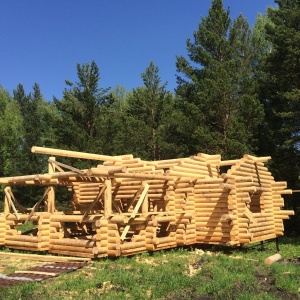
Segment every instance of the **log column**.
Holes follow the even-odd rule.
[[[111,215],[112,211],[112,196],[111,189],[112,191],[111,179],[106,179],[105,182],[106,188],[104,196],[104,217],[107,218]]]
[[[45,211],[50,212],[48,213],[53,213],[55,210],[55,191],[53,186],[51,186],[49,191],[47,195],[47,198],[45,202]],[[55,171],[55,164],[50,162],[49,161],[48,168],[48,172],[49,174],[53,174]],[[51,157],[49,158],[53,161],[55,161],[55,157]]]

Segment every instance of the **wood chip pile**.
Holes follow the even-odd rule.
[[[110,156],[39,147],[33,147],[31,152],[54,156],[49,158],[49,173],[0,178],[0,184],[5,186],[4,212],[0,214],[0,244],[8,248],[35,251],[47,251],[58,254],[84,257],[123,256],[148,251],[153,251],[180,246],[198,244],[241,245],[270,239],[282,236],[284,231],[283,220],[294,214],[293,210],[283,210],[284,202],[281,194],[292,194],[291,190],[286,189],[286,182],[277,182],[264,164],[271,158],[246,155],[239,160],[222,161],[220,155],[209,155],[201,153],[197,155],[185,158],[156,161],[145,161],[130,155]],[[12,190],[14,185],[30,185],[45,186],[45,192],[32,209],[23,207],[13,194]],[[62,156],[103,161],[93,168],[80,170],[56,161],[56,156]],[[55,202],[55,190],[56,186],[67,186],[70,192],[70,211],[58,211]],[[31,220],[36,226],[29,232],[21,233],[17,226]],[[222,168],[226,168],[227,172],[221,173]],[[43,211],[38,210],[43,206]]]

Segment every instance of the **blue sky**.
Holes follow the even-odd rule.
[[[88,0],[0,0],[1,7],[0,28],[0,85],[11,93],[18,83],[22,83],[27,93],[31,92],[33,84],[37,82],[46,100],[51,101],[54,97],[61,98],[65,86],[65,79],[72,81],[77,81],[76,63],[86,63],[95,60],[100,70],[101,79],[99,85],[104,88],[109,87],[115,88],[118,83],[129,90],[143,84],[141,75],[152,60],[159,69],[159,74],[163,83],[168,82],[167,89],[173,91],[176,86],[176,55],[182,55],[187,57],[186,40],[192,37],[200,22],[201,16],[206,17],[211,4],[211,0],[154,0],[150,1],[126,0]],[[231,19],[235,18],[241,13],[246,17],[252,27],[258,13],[266,13],[266,7],[275,5],[274,0],[223,0],[224,8],[230,7]]]

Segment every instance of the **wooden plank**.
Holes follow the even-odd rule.
[[[57,273],[49,272],[33,271],[15,271],[15,274],[33,274],[42,275],[53,276],[57,276],[61,274]]]
[[[57,256],[44,255],[32,254],[12,253],[8,252],[0,252],[0,257],[8,257],[24,259],[29,260],[34,260],[48,262],[60,262],[77,261],[90,262],[91,260],[92,259],[86,258],[69,257],[67,256],[63,257],[59,256]]]

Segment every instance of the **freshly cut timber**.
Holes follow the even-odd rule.
[[[107,256],[123,256],[148,251],[153,251],[186,245],[200,244],[241,245],[275,238],[283,235],[284,231],[283,220],[294,214],[293,210],[283,210],[284,203],[283,194],[291,194],[292,190],[286,189],[287,182],[276,182],[265,164],[271,157],[256,157],[245,154],[241,159],[222,161],[220,155],[211,155],[200,153],[190,157],[156,161],[145,161],[132,155],[111,156],[33,146],[31,152],[50,156],[48,160],[48,172],[44,174],[34,174],[0,178],[0,184],[4,185],[4,210],[0,215],[0,245],[10,248],[32,251],[43,251],[70,256],[93,258]],[[12,189],[17,185],[45,186],[44,194],[38,198],[35,205],[31,208],[24,207],[22,199],[16,199]],[[55,160],[57,156],[99,161],[99,165],[86,169],[78,169]],[[54,190],[59,186],[65,186],[70,193],[70,209],[62,211],[57,209]],[[21,233],[18,226],[30,221],[36,226],[32,230]],[[224,173],[219,172],[225,165],[229,169]]]

